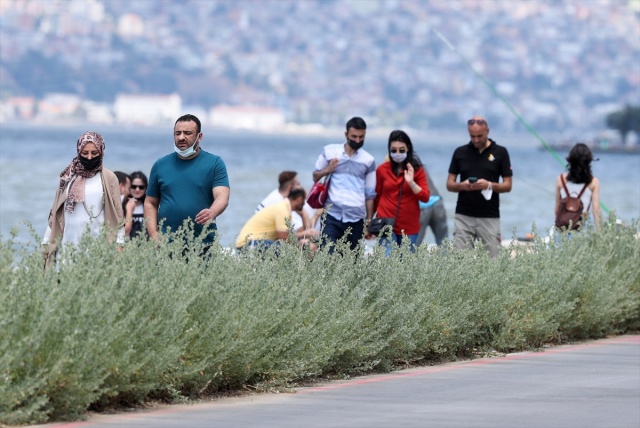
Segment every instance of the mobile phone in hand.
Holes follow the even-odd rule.
[[[476,177],[469,177],[468,180],[470,183],[473,183],[477,182],[478,178]]]

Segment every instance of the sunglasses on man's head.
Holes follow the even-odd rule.
[[[487,125],[487,123],[485,120],[481,119],[469,119],[467,123],[468,123],[469,126],[476,124],[481,126],[483,125]]]
[[[406,153],[406,149],[402,148],[403,149],[390,149],[390,153]]]
[[[133,189],[138,189],[143,190],[147,187],[144,185],[136,185],[132,184],[131,187]]]

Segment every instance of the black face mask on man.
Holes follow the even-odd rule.
[[[99,166],[101,165],[102,160],[102,156],[93,157],[92,159],[88,159],[88,158],[82,156],[78,156],[78,159],[80,163],[81,163],[85,170],[89,171],[93,170]]]
[[[353,140],[349,139],[347,141],[349,146],[354,150],[358,150],[364,145],[364,141],[360,142],[359,143]]]

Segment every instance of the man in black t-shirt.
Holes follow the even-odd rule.
[[[454,152],[450,166],[447,182],[447,190],[458,193],[454,226],[454,241],[457,248],[473,248],[473,241],[477,238],[485,245],[491,257],[497,256],[500,243],[499,194],[510,192],[512,187],[512,170],[508,152],[505,147],[499,146],[492,140],[488,138],[489,130],[488,124],[484,118],[477,116],[467,121],[470,140],[468,144],[458,147]],[[459,174],[460,182],[456,181]]]

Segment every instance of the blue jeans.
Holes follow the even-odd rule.
[[[387,235],[384,235],[380,238],[379,243],[380,245],[385,247],[385,255],[387,258],[390,254],[393,248],[392,242],[394,242],[399,246],[401,245],[404,237],[408,239],[410,243],[410,249],[413,254],[416,250],[416,246],[417,240],[419,234],[405,235],[405,236],[394,233],[391,233],[391,236]]]
[[[343,222],[335,218],[327,213],[322,230],[322,237],[320,243],[321,247],[329,246],[329,253],[333,254],[335,243],[344,237],[349,227],[351,230],[347,237],[347,241],[350,245],[350,250],[355,250],[357,247],[363,235],[364,227],[364,219],[354,222]]]

